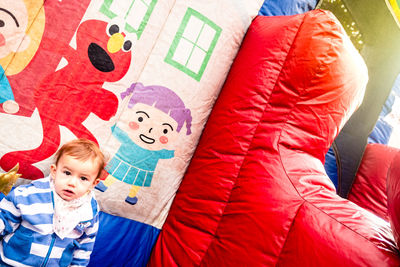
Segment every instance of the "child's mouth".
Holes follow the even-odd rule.
[[[64,194],[68,196],[70,196],[74,195],[74,192],[70,190],[64,190]]]

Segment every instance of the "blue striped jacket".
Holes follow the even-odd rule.
[[[53,225],[54,204],[53,195],[50,185],[50,179],[47,177],[34,181],[27,185],[22,185],[16,188],[12,191],[4,198],[0,201],[0,235],[2,239],[0,243],[0,255],[2,262],[12,266],[87,266],[90,258],[98,228],[98,205],[96,200],[92,198],[91,203],[92,213],[75,227],[72,233],[63,239],[59,238],[54,232]]]

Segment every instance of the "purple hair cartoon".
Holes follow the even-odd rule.
[[[169,88],[163,86],[155,85],[145,86],[141,83],[133,83],[126,91],[121,93],[121,98],[123,99],[131,94],[131,97],[128,104],[128,108],[132,108],[135,104],[140,103],[147,104],[145,105],[153,106],[167,114],[172,118],[178,123],[177,132],[181,132],[180,131],[186,121],[186,129],[187,127],[186,135],[191,135],[191,126],[192,120],[191,111],[185,107],[185,105],[179,96]]]

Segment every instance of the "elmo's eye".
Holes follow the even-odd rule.
[[[123,51],[127,52],[128,51],[132,48],[132,42],[128,40],[124,42],[123,47]]]
[[[109,35],[112,36],[114,34],[119,32],[119,29],[118,25],[114,24],[110,26],[108,30]]]

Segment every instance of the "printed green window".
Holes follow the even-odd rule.
[[[125,1],[109,0],[105,0],[100,8],[100,12],[102,13],[111,19],[118,17],[123,18],[125,22],[125,30],[130,33],[135,33],[139,40],[142,33],[157,2],[157,0],[141,0]]]
[[[199,82],[202,76],[221,33],[222,29],[213,22],[198,12],[190,8],[189,7],[177,32],[165,59],[165,62],[180,70]]]

